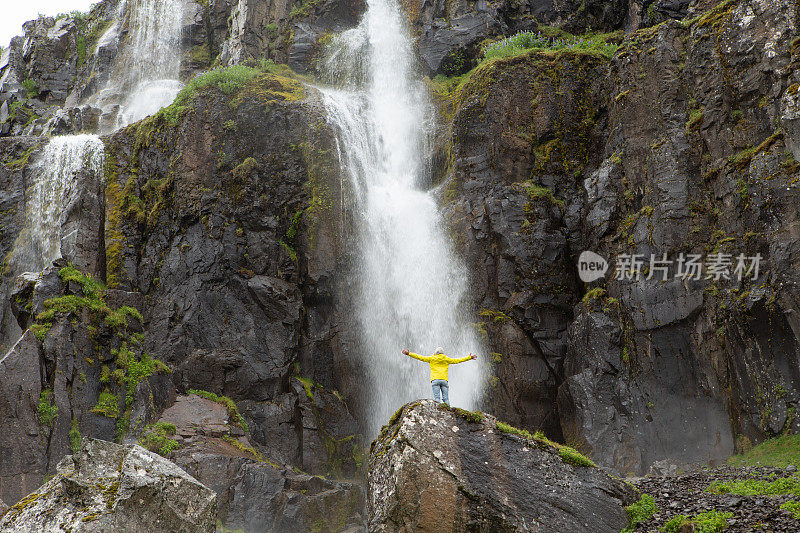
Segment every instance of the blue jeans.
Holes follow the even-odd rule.
[[[449,406],[449,385],[447,380],[438,379],[431,382],[434,400],[437,402],[443,402]]]

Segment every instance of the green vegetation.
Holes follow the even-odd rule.
[[[565,205],[564,201],[556,198],[550,189],[528,182],[523,182],[523,186],[530,200],[537,200],[544,199],[552,205],[563,209]]]
[[[519,436],[532,441],[542,446],[555,448],[563,462],[576,466],[587,467],[596,467],[596,465],[588,458],[573,448],[552,441],[539,431],[533,434],[524,429],[520,429],[497,420],[495,426],[498,431]]]
[[[481,52],[485,60],[489,60],[517,56],[532,50],[538,50],[549,52],[564,50],[589,53],[603,56],[609,58],[613,56],[619,45],[609,43],[609,38],[619,34],[589,34],[579,37],[563,32],[549,28],[544,28],[547,34],[524,31],[484,46]]]
[[[36,322],[32,329],[40,341],[44,340],[57,315],[66,315],[79,312],[87,308],[93,319],[103,319],[106,324],[113,328],[126,328],[128,324],[128,317],[133,317],[142,323],[143,318],[139,311],[129,306],[123,306],[115,310],[109,308],[104,299],[105,288],[101,282],[90,275],[82,273],[71,264],[59,269],[59,275],[64,283],[74,282],[80,285],[83,296],[71,294],[49,299],[44,302],[45,311],[37,315]]]
[[[772,480],[750,479],[740,479],[726,482],[718,481],[711,484],[707,490],[712,493],[717,494],[734,494],[744,496],[752,496],[756,495],[771,496],[790,494],[796,496],[800,496],[800,479],[796,476],[779,477]]]
[[[703,124],[704,120],[704,113],[702,109],[696,109],[692,111],[686,124],[686,131],[687,135],[694,132],[695,133],[699,131]]]
[[[270,60],[262,60],[254,66],[236,65],[215,68],[197,75],[183,88],[169,107],[165,108],[144,123],[148,127],[154,122],[163,118],[171,125],[176,125],[191,106],[191,102],[201,91],[214,88],[230,98],[232,106],[238,104],[242,100],[234,100],[236,96],[252,96],[263,101],[269,105],[278,101],[295,101],[303,98],[305,94],[302,84],[296,79],[296,75],[286,65],[278,65]]]
[[[58,415],[58,407],[53,402],[53,393],[52,389],[44,389],[41,393],[39,403],[37,407],[37,416],[40,424],[52,427],[53,424]]]
[[[257,461],[269,464],[276,468],[281,468],[276,464],[268,459],[260,452],[254,448],[243,443],[229,435],[224,435],[222,439],[240,451],[250,455]]]
[[[793,465],[800,468],[800,435],[786,435],[781,437],[768,440],[754,447],[742,455],[737,455],[732,457],[728,460],[728,464],[739,467],[744,466],[761,466],[784,467]]]
[[[451,407],[444,403],[440,403],[437,407],[441,410],[448,410],[452,412],[458,416],[470,422],[475,423],[480,423],[483,419],[483,413],[476,411],[471,411],[456,407]]]
[[[795,519],[800,520],[800,502],[793,500],[789,500],[780,506],[779,508],[787,511],[791,513]]]
[[[23,170],[27,165],[33,152],[40,147],[39,143],[28,148],[18,159],[7,159],[3,161],[3,164],[11,170]],[[39,117],[33,114],[31,119],[28,122],[28,124]],[[12,122],[14,119],[14,112],[10,115]],[[13,108],[17,102],[11,105]]]
[[[595,287],[587,292],[582,299],[582,303],[589,303],[593,301],[598,300],[606,296],[607,292],[605,288],[599,287]]]
[[[139,440],[140,445],[149,450],[165,457],[181,446],[176,440],[172,438],[176,432],[176,428],[174,424],[162,422],[157,422],[159,423],[147,425],[142,436]]]
[[[82,439],[78,425],[77,419],[73,418],[71,422],[71,427],[69,433],[70,450],[71,450],[73,454],[77,454],[80,450]]]
[[[91,410],[92,413],[116,419],[119,415],[119,399],[117,395],[112,393],[108,387],[102,392],[100,394],[97,403]],[[107,367],[103,367],[104,373],[109,369]]]
[[[630,527],[623,530],[621,533],[631,533],[635,527],[641,523],[646,522],[654,514],[658,511],[658,508],[653,497],[644,493],[638,501],[626,507],[625,509],[630,521]]]
[[[308,398],[313,401],[314,398],[313,389],[314,384],[312,379],[295,376],[296,378],[302,385]]]
[[[575,466],[592,467],[596,466],[591,460],[571,447],[562,445],[563,446],[558,446],[558,451],[559,455],[564,462]]]
[[[240,426],[245,432],[249,431],[247,424],[239,412],[235,402],[227,396],[218,395],[214,393],[202,390],[190,389],[188,393],[197,395],[220,404],[227,408],[229,416],[233,422]]]
[[[25,92],[27,98],[36,98],[39,94],[39,88],[35,81],[29,78],[22,81],[22,86]]]
[[[712,510],[689,517],[685,515],[677,515],[668,522],[660,530],[666,533],[677,533],[687,526],[692,525],[694,533],[717,533],[723,531],[728,525],[727,520],[733,517],[733,513],[729,512],[721,512]]]

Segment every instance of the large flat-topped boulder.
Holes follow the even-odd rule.
[[[428,400],[405,404],[384,428],[372,447],[370,461],[369,492],[370,532],[452,531],[618,532],[629,524],[623,506],[635,498],[635,491],[625,483],[610,477],[572,449],[526,433],[506,425],[489,415],[448,408]]]

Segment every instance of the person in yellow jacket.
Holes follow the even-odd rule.
[[[429,363],[431,372],[431,382],[434,399],[437,402],[443,402],[449,406],[449,395],[448,372],[449,365],[477,359],[477,356],[472,354],[461,358],[450,358],[444,354],[443,348],[439,347],[432,356],[421,356],[406,349],[402,350],[403,354],[418,360]]]

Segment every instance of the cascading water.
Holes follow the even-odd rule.
[[[114,39],[127,16],[128,35],[115,59],[112,72],[104,88],[89,100],[90,103],[115,114],[112,129],[120,128],[147,116],[170,104],[183,86],[179,78],[182,53],[181,47],[183,10],[183,0],[121,0],[116,20],[99,41]]]
[[[16,271],[40,271],[61,256],[62,231],[66,209],[77,192],[79,173],[84,172],[98,173],[102,171],[104,149],[102,141],[95,135],[56,136],[48,143],[38,161],[33,165],[30,173],[33,182],[28,189],[28,197],[26,201],[26,223],[18,238],[14,248],[13,265]]]
[[[419,189],[430,167],[430,138],[434,113],[424,85],[415,74],[413,49],[398,6],[391,0],[369,0],[367,11],[360,25],[333,40],[326,66],[330,79],[344,82],[344,88],[321,88],[329,118],[339,129],[341,160],[353,184],[359,221],[361,264],[358,293],[355,297],[361,329],[364,362],[369,374],[365,392],[368,406],[368,429],[374,433],[403,402],[431,395],[427,365],[401,355],[403,347],[428,355],[441,345],[449,356],[459,356],[480,350],[480,342],[465,315],[467,303],[467,272],[456,257],[444,231],[445,224],[432,193]],[[474,409],[484,393],[485,371],[480,359],[450,367],[451,403]]]
[[[105,88],[91,99],[90,103],[109,109],[114,113],[113,129],[119,128],[153,113],[171,102],[183,86],[179,79],[181,52],[182,0],[120,0],[116,11],[115,20],[99,41],[99,46],[116,39],[124,26],[128,28],[127,37],[115,59],[112,74]],[[32,170],[33,184],[29,189],[27,222],[14,248],[15,270],[41,270],[60,255],[62,213],[77,185],[76,178],[80,171],[99,172],[103,161],[103,143],[96,135],[71,135],[52,138]]]

